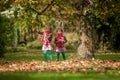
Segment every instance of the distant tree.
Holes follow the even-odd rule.
[[[1,15],[0,16],[0,57],[4,56],[5,51],[6,49],[6,45],[8,45],[10,40],[10,35],[12,27],[11,29],[10,26],[10,20],[7,18]]]
[[[6,49],[6,45],[8,45],[10,40],[10,33],[12,28],[10,27],[10,23],[11,23],[9,18],[8,18],[5,16],[1,14],[1,12],[6,10],[9,9],[13,1],[14,0],[1,0],[0,3],[0,57],[3,57]]]

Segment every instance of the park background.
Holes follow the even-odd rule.
[[[119,80],[120,70],[120,52],[119,54],[120,48],[120,0],[1,0],[0,3],[0,80],[6,80],[9,78],[12,80],[17,80],[21,79],[25,80],[29,79],[33,80],[34,79],[39,79],[43,78],[48,80],[48,78],[60,80],[64,78],[70,80],[79,80],[80,77],[83,80],[104,80],[108,79],[115,80]],[[56,34],[56,29],[60,27],[64,30],[64,33],[68,40],[68,41],[65,45],[67,49],[66,56],[67,54],[67,60],[63,62],[62,56],[59,62],[56,61],[55,58],[56,55],[53,49],[53,61],[44,62],[43,56],[41,48],[42,46],[41,41],[41,37],[38,33],[38,31],[43,31],[46,26],[52,27],[53,33],[53,44],[54,42],[54,37]],[[55,47],[54,43],[52,47]]]

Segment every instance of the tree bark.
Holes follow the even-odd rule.
[[[81,17],[80,24],[80,31],[81,29],[80,33],[81,35],[80,36],[81,42],[78,48],[78,54],[79,54],[81,58],[88,59],[92,59],[94,56],[94,49],[95,51],[94,47],[95,43],[93,42],[95,42],[95,38],[94,37],[96,36],[92,36],[95,34],[95,29],[94,31],[95,28],[94,21],[93,17],[89,18],[87,17],[90,16],[95,13],[93,12],[94,8],[94,4],[93,0],[82,0],[82,6],[81,7],[82,11],[82,15],[84,16]]]

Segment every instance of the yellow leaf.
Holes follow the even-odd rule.
[[[52,7],[52,10],[55,11],[57,9],[54,7]]]
[[[49,5],[51,2],[51,0],[48,0]]]

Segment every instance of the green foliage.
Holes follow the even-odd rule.
[[[71,32],[73,31],[77,31],[79,32],[81,28],[80,24],[80,20],[83,15],[82,14],[82,7],[85,6],[87,7],[87,4],[89,4],[89,0],[74,0],[76,1],[68,0],[6,0],[8,1],[1,0],[0,3],[0,11],[3,11],[9,9],[11,4],[13,6],[11,6],[14,10],[14,14],[15,18],[13,22],[14,27],[19,29],[20,33],[20,38],[27,37],[28,37],[35,34],[33,30],[32,32],[32,29],[36,29],[36,33],[39,29],[40,30],[47,25],[49,25],[53,27],[53,28],[55,27],[54,24],[56,21],[61,20],[64,24],[65,31]],[[92,34],[93,30],[94,29],[95,29],[99,37],[99,41],[98,45],[102,46],[101,45],[100,43],[103,42],[111,51],[111,49],[116,50],[120,50],[120,45],[118,45],[120,40],[120,22],[120,0],[94,0],[94,4],[93,6],[94,10],[92,14],[91,11],[88,11],[88,14],[84,15],[86,20],[86,22],[89,26],[92,23],[96,26],[92,27],[87,26],[85,27],[89,27],[90,31],[89,34]],[[30,44],[29,47],[34,48],[40,48],[40,45],[34,46],[34,44]],[[30,38],[29,38],[25,41],[30,41],[34,40],[35,39]],[[72,46],[66,46],[69,48],[75,47],[71,45]],[[93,20],[95,22],[92,22]],[[15,38],[14,36],[13,40]],[[2,28],[1,29],[2,31]],[[4,30],[3,31],[4,33]],[[102,38],[104,39],[101,39]]]
[[[6,44],[7,45],[9,45],[10,39],[10,33],[12,32],[10,32],[12,28],[10,25],[10,20],[7,18],[1,15],[0,16],[0,56],[3,56],[3,54],[5,51]]]
[[[42,43],[40,41],[36,40],[32,42],[30,42],[27,44],[27,48],[34,49],[41,49],[42,47]]]
[[[99,37],[101,37],[99,38],[100,40],[100,42],[103,42],[103,45],[107,45],[105,46],[109,48],[107,49],[114,50],[120,50],[120,44],[119,46],[120,37],[119,39],[120,33],[119,34],[120,30],[120,22],[119,24],[120,20],[120,10],[119,12],[120,5],[120,1],[118,0],[103,0],[99,1],[101,0],[96,0],[94,14],[95,12],[96,20],[96,24]],[[101,38],[102,38],[104,39],[100,39]]]
[[[0,12],[5,10],[9,8],[10,8],[10,7],[14,0],[0,0]],[[4,7],[3,8],[3,6],[4,6]]]

